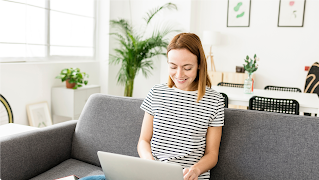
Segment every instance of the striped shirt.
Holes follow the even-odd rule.
[[[151,141],[151,149],[153,157],[157,160],[165,162],[180,164],[183,168],[190,167],[199,161],[204,154],[206,146],[206,135],[208,127],[219,126],[224,126],[224,101],[223,96],[216,91],[207,87],[205,94],[201,100],[197,103],[197,91],[184,91],[174,87],[170,88],[165,84],[158,84],[151,89],[141,105],[141,109],[153,116],[153,135]],[[199,179],[210,179],[210,172],[208,171],[199,176]]]

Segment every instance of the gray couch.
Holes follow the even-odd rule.
[[[133,156],[138,156],[137,145],[144,113],[140,108],[143,99],[118,97],[99,94],[94,94],[89,99],[78,121],[74,120],[58,124],[45,128],[6,137],[1,139],[1,180],[20,180],[24,179],[47,180],[58,178],[74,174],[80,177],[103,174],[97,155],[98,150]],[[217,180],[224,179],[319,179],[319,119],[315,117],[308,117],[246,110],[230,109],[225,109],[225,121],[220,150],[219,161],[216,167],[211,170],[211,179]]]

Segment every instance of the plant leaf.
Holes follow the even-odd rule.
[[[172,10],[173,9],[178,10],[176,5],[172,3],[168,3],[164,4],[164,5],[153,9],[148,12],[146,17],[142,18],[146,21],[146,24],[149,24],[153,17],[159,12],[164,9],[168,9]]]

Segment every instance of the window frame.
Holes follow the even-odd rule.
[[[45,50],[45,57],[0,57],[0,63],[7,63],[36,62],[46,62],[63,61],[67,62],[67,61],[71,62],[80,61],[96,61],[97,53],[96,41],[97,27],[97,0],[93,0],[94,3],[93,8],[94,8],[93,13],[93,17],[65,12],[51,9],[50,6],[50,0],[44,0],[45,2],[45,7],[42,7],[26,3],[19,2],[8,0],[2,0],[4,1],[12,3],[16,3],[43,9],[46,10],[45,17],[45,44],[22,43],[8,42],[1,42],[0,40],[0,44],[16,44],[33,45],[37,45],[44,46]],[[93,45],[92,47],[88,46],[73,46],[55,45],[51,45],[50,42],[50,28],[51,24],[50,21],[50,17],[51,11],[59,12],[61,13],[90,18],[92,18],[94,23],[93,28]],[[89,48],[93,48],[93,56],[74,56],[54,55],[50,55],[50,48],[51,46],[62,47],[70,47]]]

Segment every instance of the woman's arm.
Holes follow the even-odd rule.
[[[206,140],[206,147],[204,156],[201,159],[198,163],[194,164],[191,168],[187,169],[184,170],[184,180],[192,179],[196,179],[199,175],[205,172],[206,172],[212,168],[217,164],[219,151],[220,144],[222,132],[222,127],[209,127],[207,131]],[[196,177],[196,178],[193,177],[197,176]]]
[[[139,141],[137,146],[137,150],[140,157],[141,158],[146,159],[155,160],[151,152],[151,146],[150,144],[153,132],[153,116],[145,112],[145,113],[142,125]]]

